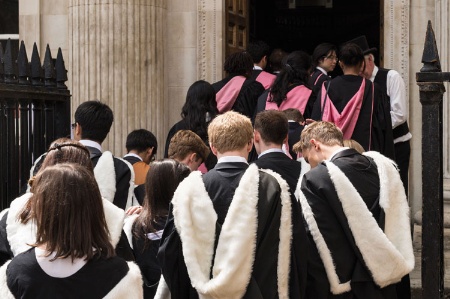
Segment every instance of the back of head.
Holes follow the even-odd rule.
[[[337,52],[337,50],[336,46],[330,43],[320,43],[314,50],[312,56],[312,60],[314,67],[318,66],[321,59],[323,59],[331,53],[329,52]]]
[[[269,56],[270,52],[270,47],[265,42],[261,41],[255,41],[248,44],[247,51],[251,56],[254,64],[261,62],[264,56]]]
[[[283,64],[283,63],[286,58],[288,54],[288,53],[281,49],[277,48],[273,50],[269,58],[269,68],[270,66],[272,72],[277,72],[281,71]]]
[[[81,126],[82,130],[82,138],[92,140],[101,143],[104,141],[111,128],[114,119],[112,111],[109,106],[99,101],[87,101],[79,105],[75,113],[75,122]]]
[[[136,220],[133,229],[133,234],[139,238],[143,238],[146,245],[148,245],[148,239],[146,236],[148,233],[156,231],[155,227],[155,223],[165,222],[169,209],[169,205],[176,189],[181,181],[190,174],[190,170],[187,166],[172,159],[165,159],[163,160],[158,160],[153,162],[151,167],[147,174],[145,186],[146,191],[146,195],[144,200],[143,209],[139,216]]]
[[[218,116],[212,121],[208,127],[208,135],[210,144],[216,148],[218,152],[223,153],[228,151],[239,150],[246,146],[253,139],[253,128],[250,119],[243,115],[233,111],[230,111]]]
[[[304,128],[301,134],[299,145],[295,148],[305,149],[309,149],[311,146],[310,140],[314,139],[318,141],[327,146],[332,146],[336,145],[343,146],[343,135],[341,130],[334,124],[330,122],[320,121],[312,123]]]
[[[339,59],[344,65],[349,66],[358,66],[362,65],[363,62],[364,64],[364,55],[362,49],[357,45],[353,43],[345,43],[340,49],[339,55]]]
[[[251,56],[248,52],[243,51],[239,52],[236,52],[229,55],[225,60],[224,65],[224,69],[227,74],[232,76],[237,75],[244,76],[248,78],[251,74],[253,69],[253,60]]]
[[[182,109],[181,116],[186,122],[189,129],[197,133],[202,138],[206,139],[207,131],[207,122],[218,114],[216,98],[216,94],[214,89],[211,84],[202,80],[200,80],[193,83],[188,89],[186,97],[186,101]]]
[[[89,260],[96,256],[101,255],[105,257],[115,256],[114,250],[109,240],[109,234],[105,218],[100,192],[92,172],[83,166],[76,164],[63,163],[46,168],[37,175],[32,191],[33,195],[31,199],[32,205],[32,213],[37,223],[36,246],[45,245],[47,251],[56,253],[55,258],[85,258]]]
[[[154,134],[148,130],[142,129],[138,129],[129,133],[127,137],[126,144],[126,148],[128,152],[135,149],[139,153],[143,152],[149,148],[153,148],[153,155],[156,155],[157,149],[157,140]]]
[[[278,76],[276,78],[271,88],[270,95],[270,101],[277,103],[278,107],[286,97],[288,90],[289,86],[293,84],[299,84],[308,85],[309,76],[312,67],[312,63],[310,55],[303,51],[295,51],[287,55],[286,62]]]
[[[305,121],[303,116],[301,112],[298,109],[294,108],[290,108],[283,110],[283,111],[286,116],[288,120],[294,121],[299,123],[303,123]]]
[[[267,110],[261,112],[256,115],[254,126],[255,131],[258,131],[264,143],[268,144],[271,143],[278,145],[282,145],[284,141],[288,134],[289,127],[288,120],[286,116],[283,112],[275,110]]]
[[[65,163],[73,163],[81,165],[85,167],[90,171],[93,172],[93,168],[89,152],[84,145],[76,141],[66,138],[60,138],[52,142],[47,152],[44,160],[40,168],[40,171],[44,170],[46,167],[51,166],[58,164]]]
[[[352,139],[345,139],[344,141],[343,139],[343,144],[346,148],[347,147],[354,149],[360,153],[361,154],[365,152],[364,148],[361,145],[361,144],[356,141]]]
[[[193,132],[189,130],[180,130],[174,135],[170,141],[168,152],[168,157],[179,161],[183,161],[189,153],[195,153],[204,161],[205,161],[210,152],[209,148],[199,136]]]

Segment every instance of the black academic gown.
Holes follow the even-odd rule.
[[[332,79],[331,78],[331,77],[326,74],[325,74],[320,70],[316,68],[312,74],[311,75],[309,81],[309,85],[311,88],[313,92],[313,94],[317,96],[321,90],[323,83],[324,82]]]
[[[307,260],[308,240],[304,224],[300,205],[294,195],[298,183],[301,170],[301,163],[291,159],[283,153],[277,152],[272,152],[263,155],[254,162],[260,169],[269,169],[281,175],[281,177],[288,183],[291,195],[292,211],[292,238],[291,257],[290,288],[290,298],[305,298],[307,271]]]
[[[361,86],[363,80],[365,80],[365,86],[363,102],[353,134],[350,138],[361,144],[365,150],[375,150],[392,159],[394,158],[394,147],[389,104],[385,98],[379,86],[375,84],[373,90],[373,98],[372,95],[372,82],[359,76],[349,75],[343,75],[324,83],[325,89],[330,84],[328,95],[339,113],[343,111],[350,99],[354,96]],[[317,120],[321,120],[321,98],[325,96],[320,91],[314,105],[312,115],[312,119]]]
[[[310,206],[315,219],[328,247],[332,254],[337,274],[341,282],[351,281],[351,291],[340,295],[331,295],[330,290],[330,285],[322,262],[314,242],[310,234],[310,253],[308,267],[307,298],[320,299],[324,298],[367,299],[397,299],[395,285],[391,285],[381,289],[375,284],[372,277],[364,263],[361,253],[356,245],[341,204],[325,164],[321,163],[304,175],[301,188]],[[358,153],[353,149],[347,149],[335,155],[331,160],[345,174],[361,196],[381,228],[384,229],[384,214],[378,203],[380,183],[377,168],[373,160]]]
[[[262,84],[252,79],[246,79],[244,82],[235,102],[231,109],[231,110],[235,111],[252,118],[255,112],[257,102],[259,97],[265,90]],[[216,93],[226,85],[234,76],[229,76],[220,81],[213,84],[212,85]]]
[[[278,298],[277,287],[277,262],[281,207],[280,195],[281,191],[280,186],[274,177],[266,173],[260,172],[258,208],[258,221],[255,257],[249,285],[243,298],[259,299]],[[175,227],[172,208],[163,233],[158,254],[158,260],[161,266],[164,278],[170,290],[172,299],[187,298],[199,298],[196,290],[192,287],[183,256],[181,240]],[[218,163],[214,169],[203,175],[203,181],[218,216],[216,226],[216,246],[223,222],[227,213],[235,191],[243,174],[248,167],[247,163]]]
[[[300,140],[300,136],[302,131],[304,128],[304,126],[299,124],[298,122],[291,122],[290,120],[289,124],[288,139],[289,148],[289,152],[292,158],[295,160],[297,159],[297,153],[296,153],[292,150],[294,145]]]

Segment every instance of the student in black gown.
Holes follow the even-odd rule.
[[[402,277],[414,268],[414,256],[410,231],[409,208],[398,170],[393,161],[374,151],[361,154],[354,149],[343,147],[343,133],[331,122],[316,122],[309,125],[303,130],[299,144],[304,158],[310,163],[312,169],[304,175],[301,186],[300,201],[303,213],[308,226],[310,242],[308,269],[307,298],[322,299],[338,298],[343,299],[398,299],[396,285]]]
[[[394,158],[394,148],[390,114],[389,109],[389,104],[378,86],[367,79],[363,78],[360,74],[364,68],[364,56],[360,47],[352,43],[347,43],[341,48],[339,56],[340,58],[339,62],[344,74],[324,83],[315,102],[311,119],[329,121],[334,123],[343,131],[344,139],[353,139],[360,143],[366,151],[375,150],[390,158]]]
[[[188,89],[186,97],[186,101],[182,108],[181,114],[182,120],[173,125],[168,134],[166,139],[164,155],[165,159],[169,157],[168,152],[170,142],[173,136],[180,130],[190,130],[198,135],[204,142],[209,147],[207,132],[207,127],[210,121],[215,118],[218,113],[216,99],[216,92],[210,83],[200,80],[193,83]],[[217,160],[213,154],[210,154],[204,162],[207,169],[213,168]]]
[[[337,50],[336,46],[330,43],[321,43],[314,49],[312,57],[314,68],[315,68],[313,72],[310,77],[309,82],[314,94],[317,96],[318,92],[320,91],[324,81],[330,80],[331,78],[328,73],[333,71],[337,65],[338,59],[337,54]]]
[[[105,218],[100,191],[93,175],[92,169],[78,164],[63,163],[45,168],[37,174],[32,187],[31,209],[28,215],[30,220],[36,223],[36,240],[31,244],[32,248],[18,255],[0,268],[0,298],[31,298],[35,299],[54,298],[142,298],[142,281],[139,269],[133,262],[128,262],[115,256],[114,248],[110,242],[108,228]]]
[[[253,70],[251,78],[262,84],[265,89],[268,89],[272,84],[276,76],[266,71],[268,65],[268,61],[270,53],[270,47],[265,42],[261,41],[256,41],[249,43],[247,51],[252,57],[254,64]]]
[[[227,74],[225,78],[217,82],[212,85],[216,93],[217,106],[219,113],[224,113],[231,110],[238,112],[249,117],[253,117],[255,110],[258,98],[264,91],[263,85],[251,78],[253,66],[253,60],[251,56],[248,52],[243,51],[230,54],[226,59],[224,63],[224,69]]]
[[[156,258],[161,237],[167,217],[169,208],[169,204],[178,185],[182,180],[190,174],[190,170],[187,166],[172,159],[167,159],[153,162],[151,167],[147,175],[145,186],[146,194],[143,207],[139,215],[132,216],[126,219],[124,229],[134,253],[136,262],[141,270],[144,282],[143,286],[145,299],[149,299],[154,297],[161,275],[161,271]]]

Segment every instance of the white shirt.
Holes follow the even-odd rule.
[[[387,76],[386,88],[387,94],[390,98],[390,111],[393,129],[407,121],[409,112],[409,103],[406,98],[406,89],[405,84],[402,78],[398,72],[394,70],[389,70]],[[410,132],[403,136],[399,137],[394,140],[394,143],[408,141],[413,137]],[[370,80],[374,82],[375,77],[378,72],[379,68],[375,65]]]
[[[322,68],[318,66],[315,67],[323,73],[323,74],[327,75],[327,71],[326,71]]]
[[[103,152],[102,147],[100,144],[94,141],[90,140],[86,140],[82,139],[83,140],[78,141],[85,146],[87,146],[95,148],[102,152]]]
[[[263,70],[260,66],[254,65],[253,68],[253,70]]]
[[[280,148],[272,148],[270,149],[269,149],[260,153],[258,156],[258,158],[259,158],[264,155],[270,153],[275,152],[279,152],[284,154],[285,152]]]
[[[240,156],[225,156],[220,158],[219,158],[217,163],[223,163],[236,162],[240,162],[248,164],[248,160]]]

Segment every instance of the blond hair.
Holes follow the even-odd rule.
[[[219,153],[241,149],[251,141],[253,137],[253,128],[249,118],[239,113],[232,111],[230,111],[218,116],[212,121],[208,127],[208,135],[210,144],[216,148]]]
[[[364,148],[356,141],[352,139],[345,139],[347,140],[343,140],[343,144],[346,148],[347,147],[354,149],[360,153],[361,155],[364,151],[365,152]]]
[[[315,122],[309,125],[302,131],[300,140],[294,148],[298,150],[309,149],[311,146],[310,140],[315,139],[323,144],[328,146],[332,146],[336,145],[343,146],[343,134],[341,130],[334,124],[330,122],[321,121]]]

